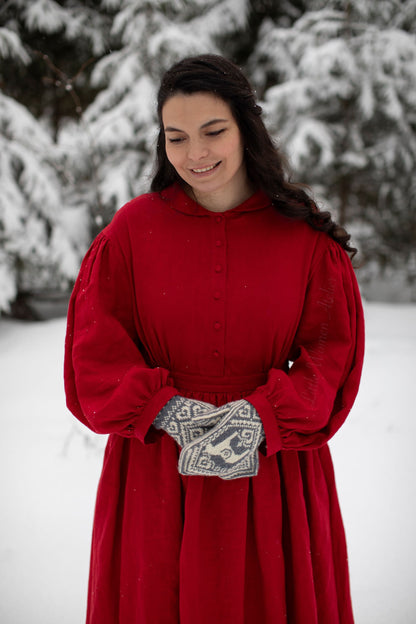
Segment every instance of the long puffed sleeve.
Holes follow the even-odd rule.
[[[267,382],[246,398],[254,405],[263,421],[268,456],[280,450],[303,450],[317,448],[325,444],[343,423],[351,408],[358,391],[364,354],[364,328],[363,313],[359,291],[349,257],[336,242],[332,241],[314,268],[310,277],[300,321],[289,357],[292,365],[285,370],[273,369],[269,371]]]
[[[152,368],[147,365],[141,351],[135,327],[135,303],[131,276],[128,264],[117,240],[110,239],[104,231],[95,240],[84,259],[72,295],[69,306],[65,347],[64,380],[68,407],[79,420],[97,433],[115,433],[128,437],[136,436],[143,442],[154,419],[165,403],[178,392],[166,383],[170,372],[162,368]]]

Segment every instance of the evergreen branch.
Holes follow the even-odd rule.
[[[51,58],[46,54],[39,50],[33,50],[34,54],[40,57],[47,65],[56,78],[52,79],[46,76],[42,79],[46,82],[49,82],[56,87],[63,87],[65,91],[69,94],[74,104],[75,111],[79,119],[84,126],[86,132],[90,139],[91,147],[91,161],[92,181],[94,186],[97,205],[97,213],[103,210],[103,206],[100,195],[98,180],[98,165],[96,161],[96,151],[93,137],[88,126],[82,118],[83,109],[81,100],[74,86],[76,80],[85,70],[90,64],[96,60],[95,57],[91,57],[85,61],[74,75],[70,77],[62,70],[52,62]]]

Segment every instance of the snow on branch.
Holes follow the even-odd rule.
[[[307,118],[299,119],[287,145],[288,150],[290,154],[290,159],[294,167],[299,170],[312,164],[312,162],[314,167],[318,167],[323,170],[332,163],[334,157],[333,148],[333,138],[330,129],[326,124],[315,119]]]
[[[23,15],[25,22],[29,30],[37,30],[41,32],[54,33],[64,29],[66,24],[67,14],[63,8],[53,0],[35,0],[26,4],[28,4]]]
[[[17,34],[5,27],[0,27],[0,57],[5,59],[9,58],[13,58],[21,62],[26,65],[30,62],[30,57],[23,46]]]
[[[248,3],[244,0],[223,0],[215,3],[211,8],[205,8],[204,12],[190,21],[195,32],[201,35],[205,34],[211,37],[226,35],[226,33],[238,31],[246,26],[248,17]]]

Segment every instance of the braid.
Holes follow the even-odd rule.
[[[325,232],[353,257],[357,254],[357,249],[349,244],[351,237],[344,228],[334,221],[329,211],[321,211],[307,192],[310,188],[304,184],[291,182],[289,173],[290,169],[287,159],[269,136],[261,118],[257,116],[252,118],[256,128],[251,130],[250,134],[255,140],[246,150],[247,171],[250,178],[255,187],[260,188],[272,199],[272,203],[281,214],[293,219],[306,221],[310,226],[316,230]],[[262,153],[262,158],[255,157],[257,153]]]

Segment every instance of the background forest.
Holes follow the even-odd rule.
[[[188,54],[211,52],[224,54],[239,64],[256,88],[268,127],[290,157],[294,179],[309,184],[321,206],[331,209],[353,234],[353,243],[360,248],[360,267],[357,272],[363,290],[367,332],[364,372],[359,397],[346,423],[331,444],[348,543],[353,600],[357,624],[415,624],[416,618],[414,583],[416,576],[415,487],[416,457],[413,444],[416,428],[413,387],[416,362],[416,0],[44,0],[0,0],[0,374],[1,386],[0,489],[0,623],[5,624],[75,624],[84,621],[94,500],[107,437],[93,434],[74,419],[66,409],[62,376],[65,318],[29,323],[3,317],[45,316],[45,302],[53,300],[56,313],[61,292],[64,315],[67,297],[88,244],[125,201],[149,188],[156,134],[155,97],[160,75],[173,62]],[[415,302],[404,306],[368,300],[382,298]]]
[[[294,179],[310,185],[320,205],[329,209],[353,233],[353,241],[360,249],[361,267],[358,274],[365,295],[370,295],[373,282],[384,277],[408,300],[416,300],[416,0],[120,0],[2,0],[0,14],[0,312],[20,315],[29,313],[23,304],[29,296],[47,290],[68,292],[76,276],[82,257],[93,237],[108,223],[117,209],[132,197],[148,190],[156,136],[155,93],[162,72],[184,55],[206,52],[221,53],[239,64],[255,87],[270,131],[290,158]]]

